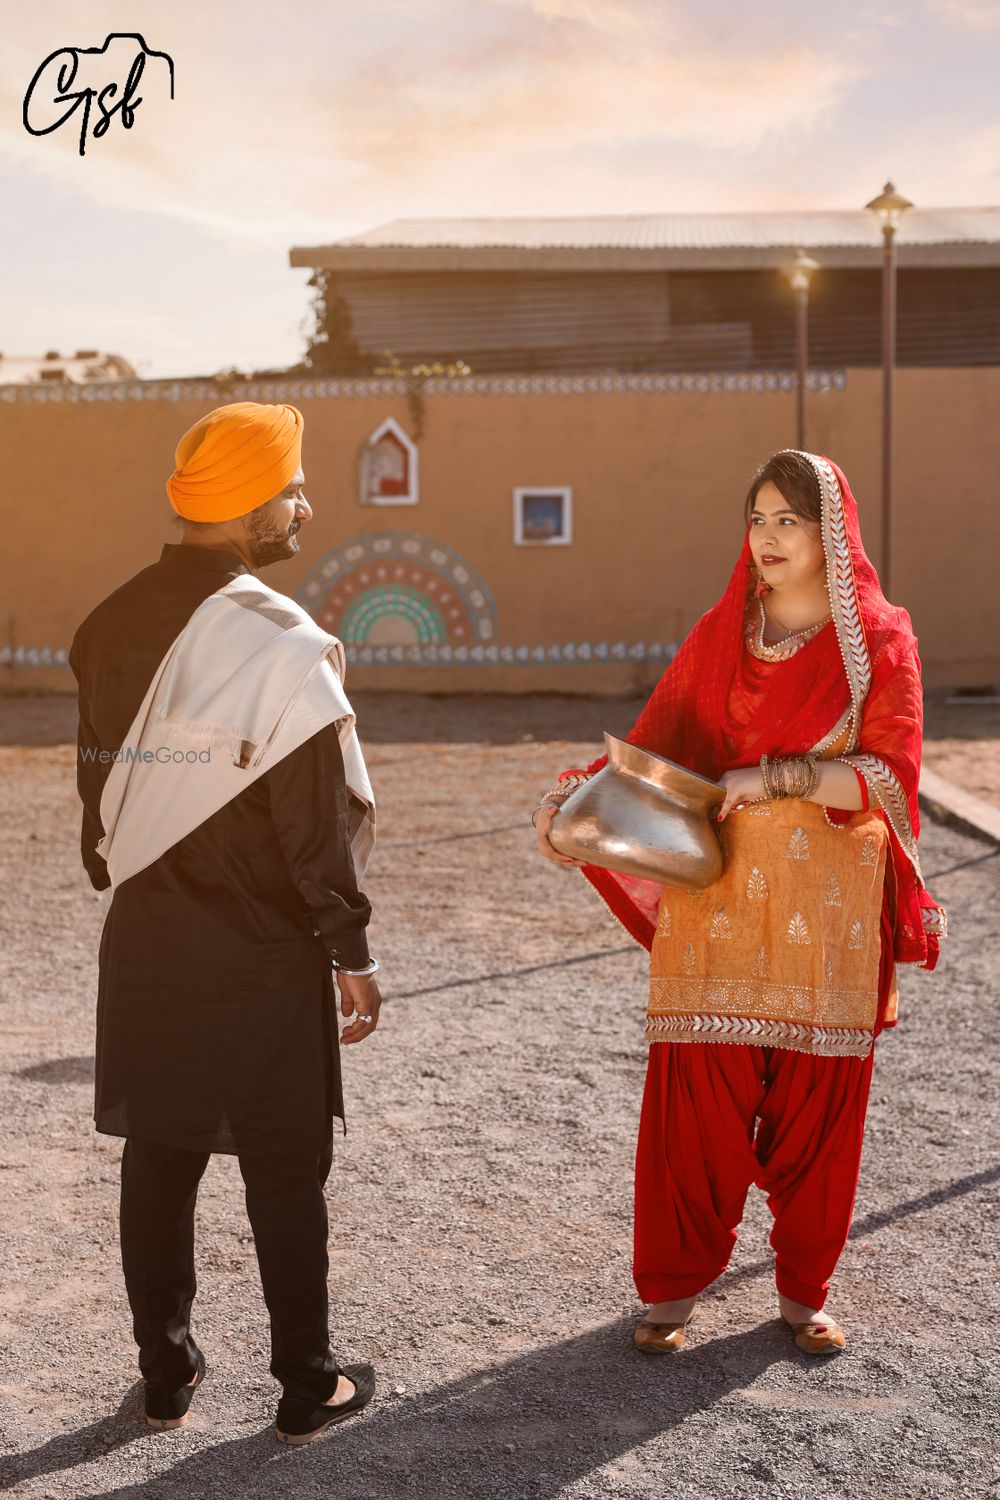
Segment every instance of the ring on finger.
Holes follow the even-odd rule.
[[[356,1021],[366,1024],[371,1024],[373,1019],[372,1015],[368,1014],[367,1015],[358,1014],[355,1016]]]

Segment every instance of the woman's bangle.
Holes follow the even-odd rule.
[[[774,800],[789,798],[808,800],[813,796],[819,784],[820,772],[813,754],[776,759],[765,755],[761,755],[760,764],[761,779],[768,798]]]
[[[772,777],[776,771],[777,763],[765,754],[761,755],[759,767],[764,790],[768,800],[775,800],[784,795],[784,791],[779,791]]]
[[[786,758],[781,764],[785,780],[784,784],[787,795],[800,800],[809,800],[816,789],[819,781],[819,775],[814,756],[807,754],[802,756]]]
[[[546,807],[552,807],[558,809],[567,798],[557,798],[548,795],[536,806],[531,815],[531,822],[533,827],[537,828],[537,816],[542,809]]]
[[[333,968],[335,972],[352,976],[353,977],[366,977],[373,974],[379,970],[381,966],[377,958],[371,957],[369,966],[363,969],[355,969],[342,966],[333,961]]]

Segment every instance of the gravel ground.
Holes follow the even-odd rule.
[[[1000,808],[1000,702],[981,701],[956,704],[946,702],[949,695],[946,690],[936,690],[926,695],[924,731],[924,760],[929,767],[974,795]]]
[[[534,855],[526,814],[557,769],[592,755],[602,727],[624,733],[635,705],[568,700],[443,700],[371,697],[358,704],[380,811],[380,840],[367,883],[377,911],[371,943],[386,965],[384,1023],[372,1041],[344,1053],[349,1126],[330,1177],[332,1326],[340,1359],[375,1362],[379,1391],[369,1411],[299,1451],[275,1444],[266,1323],[235,1159],[213,1157],[198,1202],[199,1289],[194,1326],[210,1368],[185,1430],[156,1434],[146,1428],[118,1256],[116,1212],[120,1140],[95,1135],[91,1122],[96,951],[107,898],[90,891],[78,862],[73,750],[38,732],[30,749],[0,749],[0,885],[6,946],[0,956],[3,1253],[0,1316],[4,1361],[0,1486],[16,1496],[293,1497],[334,1494],[341,1500],[661,1497],[856,1496],[930,1500],[1000,1493],[996,1365],[988,1310],[995,1283],[998,1041],[991,1014],[998,961],[998,849],[928,822],[921,843],[930,888],[951,908],[952,934],[937,972],[903,971],[901,1027],[880,1039],[855,1224],[829,1303],[849,1328],[849,1351],[829,1362],[801,1356],[776,1318],[765,1203],[753,1192],[732,1269],[708,1292],[684,1352],[656,1360],[633,1353],[629,1333],[640,1308],[630,1281],[631,1168],[643,1068],[644,959],[577,874],[547,866]],[[40,726],[56,711],[28,708]]]
[[[617,733],[627,733],[643,703],[642,697],[615,701],[526,698],[515,701],[528,706],[518,709],[512,699],[475,697],[419,700],[398,695],[369,693],[358,697],[365,729],[392,740],[399,721],[408,722],[415,708],[421,723],[432,724],[438,739],[453,737],[457,713],[462,725],[461,732],[476,739],[518,740],[522,714],[527,713],[538,737],[589,732],[599,740],[601,728],[617,726]],[[950,688],[930,690],[925,696],[924,760],[930,768],[974,795],[1000,807],[1000,705],[988,700],[949,704]],[[20,747],[74,742],[76,732],[76,699],[70,694],[4,696],[0,690],[0,746]]]

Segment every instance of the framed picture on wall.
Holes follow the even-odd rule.
[[[412,505],[418,503],[419,497],[417,446],[397,422],[391,417],[384,420],[369,437],[361,453],[359,484],[359,500],[362,505]]]
[[[572,491],[570,487],[519,487],[514,489],[514,540],[517,545],[569,545],[572,539]]]

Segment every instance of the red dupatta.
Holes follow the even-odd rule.
[[[748,534],[724,595],[695,625],[654,690],[627,739],[714,779],[725,771],[755,765],[763,753],[778,757],[824,751],[847,737],[838,759],[851,763],[867,784],[870,805],[882,811],[889,828],[895,891],[894,958],[934,969],[947,917],[924,887],[917,847],[919,827],[918,794],[923,715],[918,645],[907,610],[888,603],[862,544],[856,504],[842,471],[826,457],[803,453],[817,474],[821,496],[821,528],[832,622],[762,680],[744,643],[745,609],[756,578]],[[651,948],[661,886],[588,864],[582,871],[637,942]],[[606,763],[603,756],[586,769],[592,774]]]

